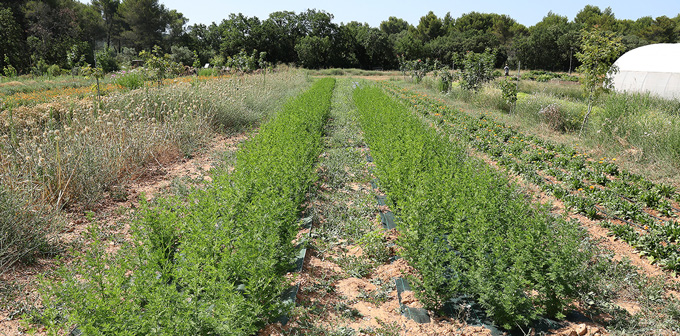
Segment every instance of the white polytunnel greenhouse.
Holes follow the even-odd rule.
[[[619,72],[612,77],[614,89],[619,92],[648,92],[653,95],[669,99],[680,99],[680,43],[673,44],[655,44],[643,46],[629,51],[622,55],[614,64],[619,67]]]

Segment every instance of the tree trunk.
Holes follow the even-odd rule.
[[[586,116],[585,114],[584,119],[579,132],[579,139],[582,135],[582,133],[590,113],[591,113],[592,109],[592,105],[593,99],[594,89],[591,89],[590,95],[589,95],[587,111]]]

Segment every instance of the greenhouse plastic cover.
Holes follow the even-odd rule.
[[[619,72],[612,77],[615,90],[621,92],[648,92],[654,95],[669,99],[680,99],[680,43],[675,44],[656,44],[640,47],[627,52],[618,59],[614,64],[619,67]]]

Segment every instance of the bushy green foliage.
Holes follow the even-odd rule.
[[[3,74],[4,76],[12,78],[17,76],[17,72],[16,70],[10,63],[9,57],[5,54],[4,57],[5,66],[3,68]]]
[[[38,59],[31,68],[31,74],[35,75],[36,76],[42,76],[46,74],[49,67],[49,64],[43,59]]]
[[[502,96],[508,108],[507,109],[511,111],[514,107],[516,102],[517,102],[518,96],[517,84],[514,80],[505,79],[500,81],[499,86],[501,90]]]
[[[58,65],[54,64],[55,65],[50,65],[47,69],[47,75],[50,77],[56,77],[61,75],[62,71],[62,70]]]
[[[91,238],[93,242],[74,271],[63,270],[56,281],[47,283],[48,315],[65,308],[68,324],[77,324],[85,334],[174,335],[250,335],[286,310],[279,297],[287,282],[284,275],[290,267],[294,252],[293,240],[297,231],[297,221],[305,195],[316,175],[314,165],[322,148],[321,139],[334,85],[334,79],[325,79],[318,82],[308,91],[287,103],[274,119],[262,126],[258,134],[245,144],[238,153],[234,172],[220,171],[215,174],[213,187],[192,192],[186,200],[175,198],[160,199],[153,204],[143,204],[133,228],[133,239],[116,254],[106,254],[95,230]]]
[[[414,82],[419,83],[433,68],[429,58],[424,61],[421,59],[411,60],[407,60],[404,55],[399,55],[398,58],[399,59],[400,71],[405,75],[408,73],[414,81]]]
[[[449,91],[451,87],[451,84],[454,80],[456,76],[447,66],[443,66],[437,61],[435,61],[433,74],[437,79],[437,89],[441,92],[445,93]]]
[[[400,219],[402,254],[420,274],[415,279],[421,298],[429,308],[438,308],[455,295],[470,294],[479,301],[496,323],[508,329],[527,324],[540,315],[561,316],[564,309],[577,294],[583,266],[590,256],[580,245],[584,235],[575,224],[551,217],[545,208],[535,208],[502,176],[480,162],[468,158],[462,146],[450,142],[448,138],[427,127],[400,104],[387,98],[378,88],[366,88],[355,91],[355,100],[360,112],[360,121],[376,164],[381,187],[387,191],[390,203]]]
[[[171,48],[171,59],[173,62],[187,66],[195,66],[194,64],[197,60],[197,55],[191,50],[187,47],[183,46],[174,46],[174,44]]]
[[[258,69],[265,69],[268,67],[268,63],[265,61],[267,52],[262,52],[258,53],[257,50],[253,50],[252,54],[248,55],[245,51],[241,50],[237,55],[232,56],[228,58],[225,65],[236,70],[240,72],[251,72]]]
[[[151,72],[150,76],[156,80],[159,87],[161,86],[163,81],[171,72],[175,64],[171,59],[169,54],[164,54],[159,46],[155,46],[151,52],[145,51],[140,52],[140,56],[145,60],[145,65]]]
[[[104,73],[110,73],[108,72],[118,71],[120,68],[114,54],[114,50],[109,49],[99,51],[96,55],[97,67],[100,67]]]
[[[495,56],[489,48],[482,53],[467,52],[463,60],[463,69],[461,73],[461,78],[460,82],[461,88],[471,91],[477,91],[485,83],[493,79],[493,75]]]
[[[119,74],[114,74],[114,79],[115,83],[127,89],[131,90],[141,88],[144,84],[145,79],[143,74],[139,71],[133,71],[124,71]]]

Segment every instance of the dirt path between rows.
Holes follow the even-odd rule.
[[[176,160],[169,162],[159,162],[146,168],[146,172],[137,180],[126,183],[113,193],[106,195],[103,200],[96,205],[93,211],[98,226],[107,232],[108,252],[116,252],[129,237],[130,220],[139,204],[139,199],[142,194],[149,200],[167,191],[175,179],[191,179],[195,184],[202,180],[211,181],[209,171],[220,162],[219,154],[237,149],[238,144],[247,139],[247,132],[230,136],[217,135],[207,148],[193,158]],[[41,258],[31,265],[16,265],[0,277],[0,289],[6,297],[0,308],[0,336],[25,335],[28,330],[42,336],[45,332],[38,326],[30,326],[27,321],[21,319],[21,315],[40,307],[40,297],[38,293],[38,278],[55,270],[59,263],[53,258]],[[61,245],[74,247],[83,246],[90,222],[83,211],[73,211],[65,214],[66,224],[57,237]],[[73,256],[67,252],[60,257],[68,261]]]

